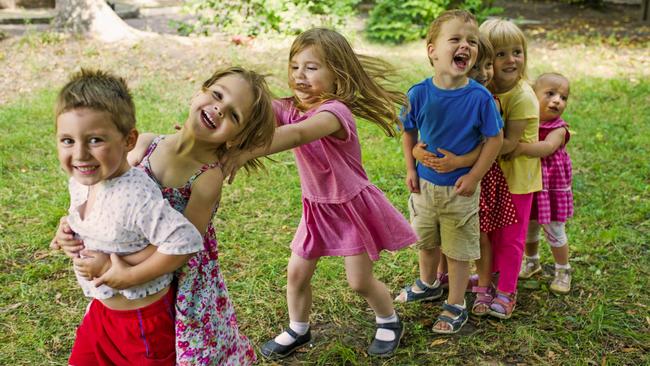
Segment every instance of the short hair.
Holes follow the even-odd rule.
[[[109,113],[110,119],[121,133],[125,136],[136,126],[135,107],[132,96],[124,79],[105,71],[87,69],[83,69],[73,74],[58,95],[55,107],[55,117],[73,109],[82,108],[88,108],[96,111]]]
[[[542,84],[552,79],[566,81],[567,85],[571,85],[568,79],[563,75],[559,73],[553,72],[548,72],[540,75],[537,78],[533,84],[533,89],[536,91],[540,88]]]
[[[454,19],[459,19],[464,22],[473,24],[478,25],[476,18],[473,14],[465,10],[457,9],[447,10],[442,13],[432,21],[427,32],[426,41],[426,45],[432,44],[435,42],[442,28],[443,24]],[[432,66],[433,64],[432,60],[429,60]]]
[[[489,19],[482,23],[479,29],[481,33],[487,36],[494,50],[512,45],[519,44],[522,46],[524,55],[524,67],[520,74],[520,77],[527,78],[527,64],[528,60],[527,49],[527,41],[525,36],[519,27],[512,22],[504,19],[492,18],[494,19]]]
[[[485,60],[489,60],[493,61],[495,57],[494,49],[491,44],[489,40],[483,33],[479,34],[478,48],[478,52],[477,59],[475,65],[479,65],[485,62]]]
[[[243,121],[244,127],[236,137],[233,142],[236,147],[242,150],[249,150],[264,146],[270,146],[275,130],[276,119],[272,104],[273,97],[265,80],[264,76],[253,71],[245,69],[241,67],[229,67],[229,68],[218,70],[208,79],[202,84],[202,90],[205,91],[216,82],[223,77],[230,75],[237,75],[247,82],[251,88],[253,101],[251,107],[251,113],[247,120]],[[259,159],[251,159],[243,166],[248,170],[264,167]]]

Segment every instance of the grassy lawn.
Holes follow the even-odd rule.
[[[556,296],[547,289],[553,276],[549,247],[542,245],[543,276],[520,282],[517,308],[512,319],[505,321],[472,318],[459,336],[443,337],[430,331],[434,318],[440,311],[440,302],[398,306],[398,312],[407,325],[401,349],[392,359],[369,359],[364,353],[374,331],[374,317],[363,300],[348,289],[341,258],[323,258],[314,277],[313,346],[287,359],[286,364],[346,365],[517,364],[639,365],[650,363],[649,277],[650,273],[650,80],[641,68],[623,73],[579,71],[575,63],[553,64],[540,45],[531,50],[531,75],[550,70],[565,72],[571,80],[571,95],[565,117],[574,132],[568,148],[573,160],[576,216],[568,225],[575,285],[568,296]],[[53,82],[16,95],[0,109],[0,267],[0,365],[65,365],[77,326],[87,302],[75,282],[70,263],[63,255],[49,251],[48,242],[68,204],[66,180],[56,161],[53,133],[53,104],[59,83],[76,64],[100,65],[120,73],[119,58],[111,63],[102,59],[113,51],[98,47],[78,54],[62,72],[35,58],[28,63],[33,73],[57,74]],[[268,172],[249,176],[241,173],[234,184],[226,188],[216,222],[220,242],[221,262],[238,315],[241,329],[258,346],[287,325],[285,290],[289,245],[301,213],[299,182],[291,152],[276,155],[277,163],[268,163]],[[194,66],[193,78],[168,76],[175,71],[169,65],[160,73],[129,70],[122,72],[132,79],[140,131],[172,132],[171,124],[184,118],[188,100],[197,84],[216,66],[208,60]],[[403,183],[404,171],[399,140],[384,137],[379,129],[363,121],[358,122],[366,169],[371,179],[402,212],[406,213],[407,191]],[[404,90],[430,73],[421,44],[390,48],[362,44],[366,52],[384,55],[401,69],[397,87]],[[409,249],[394,253],[383,253],[375,272],[394,292],[414,279],[418,271],[415,252]],[[273,72],[272,85],[278,94],[285,95],[284,73],[287,42],[278,44],[279,51],[241,50],[227,46],[219,62],[259,66],[251,54],[274,55],[264,69]],[[595,65],[617,51],[583,47],[575,52],[570,44],[565,50],[567,58],[602,57],[588,60]],[[5,50],[8,59],[20,54],[37,54],[40,47],[65,47],[39,44],[12,44],[17,50]],[[129,57],[138,59],[136,47],[130,49]],[[8,71],[6,59],[0,70]]]

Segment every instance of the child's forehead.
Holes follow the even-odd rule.
[[[459,29],[469,30],[473,33],[478,37],[479,31],[478,27],[476,23],[469,21],[465,21],[463,18],[455,17],[441,23],[439,35],[445,32],[455,32],[461,30]]]
[[[543,90],[547,90],[551,89],[560,91],[568,94],[569,90],[569,84],[568,80],[562,77],[556,76],[547,76],[538,81],[538,89]]]

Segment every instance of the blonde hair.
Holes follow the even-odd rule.
[[[308,47],[314,46],[316,51],[321,57],[325,65],[333,72],[335,79],[335,92],[321,95],[321,101],[336,99],[347,105],[355,116],[362,118],[379,125],[388,136],[393,136],[397,134],[394,125],[401,126],[395,104],[405,107],[409,104],[406,95],[401,91],[387,89],[379,82],[388,81],[391,76],[395,75],[395,69],[388,63],[378,58],[356,54],[346,39],[336,31],[324,28],[313,28],[302,33],[294,41],[290,50],[289,60]],[[289,62],[289,86],[292,90],[295,86],[293,81]]]
[[[471,13],[467,11],[458,9],[454,9],[445,11],[433,20],[428,29],[426,39],[426,45],[433,44],[436,40],[439,35],[443,25],[447,22],[456,19],[458,19],[466,23],[478,25],[475,16]],[[431,65],[433,66],[433,61],[429,59]]]
[[[222,148],[222,152],[231,147],[236,147],[241,150],[250,150],[271,144],[275,129],[275,116],[272,105],[272,95],[266,82],[264,76],[253,71],[245,69],[241,67],[231,67],[214,72],[202,85],[202,91],[206,91],[215,83],[222,78],[229,75],[236,75],[240,77],[249,84],[252,92],[253,101],[250,115],[246,121],[243,121],[244,127],[235,138],[234,140]],[[251,159],[244,166],[248,171],[264,167],[260,159]]]
[[[479,35],[478,48],[478,52],[477,59],[475,65],[480,65],[487,60],[493,61],[495,57],[495,52],[493,47],[488,38],[484,34],[480,33]]]
[[[527,63],[528,59],[527,50],[527,42],[525,36],[519,27],[512,22],[507,20],[494,18],[496,19],[487,19],[479,28],[480,32],[487,36],[494,50],[505,47],[516,45],[522,45],[524,56],[524,66],[520,73],[520,78],[527,79]]]
[[[135,109],[131,94],[124,79],[104,71],[86,69],[82,69],[78,72],[74,73],[58,94],[55,106],[55,117],[57,118],[62,114],[76,108],[87,108],[106,113],[110,116],[111,121],[125,137],[136,126]]]

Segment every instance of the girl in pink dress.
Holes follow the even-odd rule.
[[[555,276],[550,288],[554,293],[567,294],[571,287],[571,268],[569,264],[569,256],[568,241],[565,230],[565,221],[573,215],[573,198],[571,189],[572,173],[571,161],[566,148],[570,135],[567,124],[561,117],[566,106],[569,95],[569,82],[564,76],[554,73],[541,74],[533,86],[540,105],[539,143],[520,143],[513,154],[541,157],[543,190],[535,193],[526,243],[525,255],[519,278],[529,278],[541,270],[538,249],[541,228],[550,245],[555,261]]]
[[[278,125],[270,148],[242,154],[232,160],[232,165],[237,166],[248,159],[293,148],[301,181],[303,208],[302,218],[291,246],[292,253],[288,266],[287,298],[290,322],[285,331],[262,346],[261,353],[268,358],[280,358],[288,355],[311,340],[309,317],[312,300],[311,279],[321,256],[344,256],[347,281],[351,288],[365,298],[375,313],[377,330],[368,351],[370,355],[389,356],[397,349],[404,327],[396,315],[388,288],[373,276],[373,261],[379,260],[380,250],[397,250],[415,242],[417,238],[406,219],[369,180],[361,162],[361,151],[354,116],[360,117],[377,124],[390,136],[396,135],[393,125],[399,123],[396,107],[406,105],[406,98],[403,93],[388,90],[376,82],[390,74],[389,65],[378,59],[356,55],[345,38],[336,32],[328,29],[311,29],[298,36],[291,46],[288,70],[289,84],[294,96],[274,101],[274,107]]]

